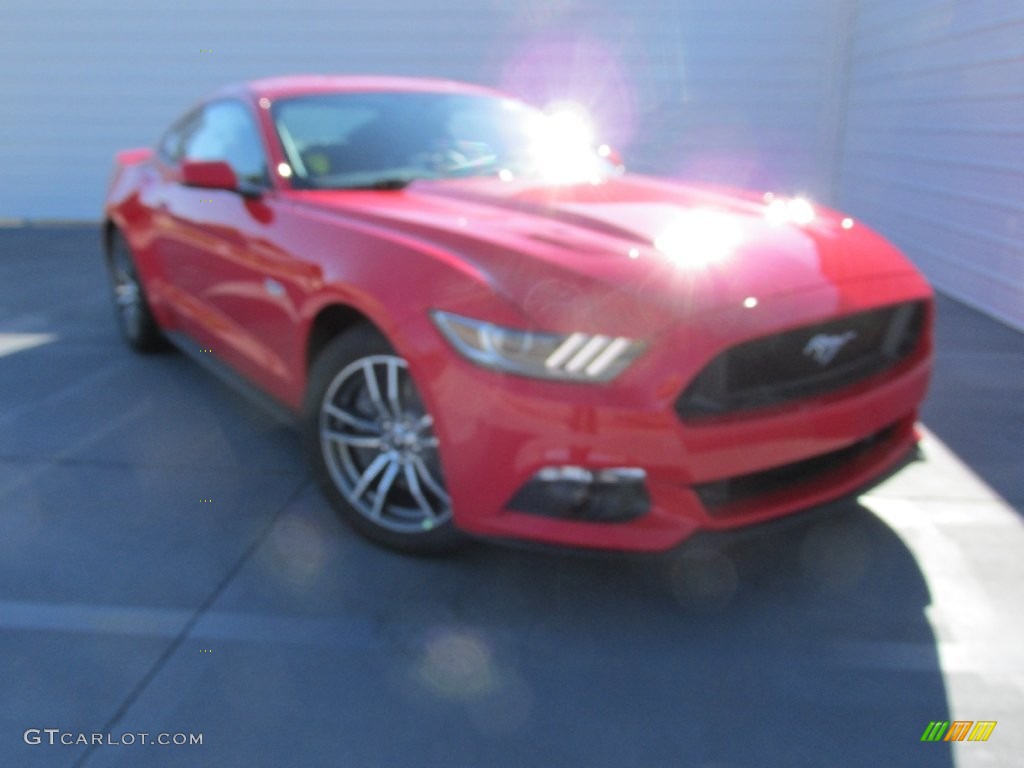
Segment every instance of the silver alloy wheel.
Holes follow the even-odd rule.
[[[131,338],[139,337],[142,331],[143,309],[141,287],[130,255],[124,245],[119,243],[112,249],[111,260],[111,271],[115,304],[125,332]]]
[[[375,354],[355,360],[333,378],[320,404],[319,419],[320,446],[331,479],[353,508],[375,525],[404,534],[429,532],[451,519],[450,499],[444,488],[432,417],[427,413],[416,391],[405,360],[392,354]]]

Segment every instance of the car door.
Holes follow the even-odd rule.
[[[197,160],[224,160],[231,166],[244,192],[184,186],[179,177],[170,179],[162,195],[163,222],[159,252],[173,290],[179,326],[204,352],[214,356],[273,394],[283,395],[296,372],[293,357],[298,322],[297,303],[307,269],[278,244],[279,201],[268,181],[265,148],[255,120],[247,104],[233,99],[222,99],[205,105],[184,132],[181,157]]]

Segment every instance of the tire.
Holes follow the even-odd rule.
[[[120,233],[113,232],[107,258],[107,267],[111,285],[115,317],[123,338],[132,349],[140,353],[154,352],[166,347],[166,342],[154,318],[141,280],[139,276],[134,257],[126,241]]]
[[[466,541],[453,524],[450,500],[444,485],[433,420],[422,403],[406,363],[376,330],[365,325],[352,328],[330,342],[312,365],[303,416],[304,441],[316,478],[336,512],[355,530],[376,544],[407,553],[426,555],[447,553],[456,549]]]

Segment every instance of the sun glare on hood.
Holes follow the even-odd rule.
[[[812,205],[806,199],[798,197],[789,199],[779,198],[770,193],[764,196],[766,204],[765,217],[772,224],[781,224],[794,223],[798,225],[806,225],[814,221],[816,214]]]
[[[742,235],[733,216],[715,210],[697,209],[683,214],[673,221],[655,240],[655,247],[680,266],[699,269],[724,261],[729,257],[742,240]]]

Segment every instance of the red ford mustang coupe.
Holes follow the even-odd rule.
[[[451,82],[381,78],[296,77],[262,80],[223,89],[193,108],[167,131],[156,148],[120,152],[105,204],[104,245],[120,327],[129,344],[142,352],[169,340],[287,410],[301,425],[315,472],[331,505],[361,533],[388,546],[421,553],[449,549],[468,534],[592,548],[647,551],[670,549],[696,532],[758,524],[856,491],[898,465],[915,443],[915,415],[927,389],[932,353],[930,287],[907,259],[867,227],[798,198],[709,188],[624,173],[612,151],[587,139],[577,115],[545,113],[491,90]]]

